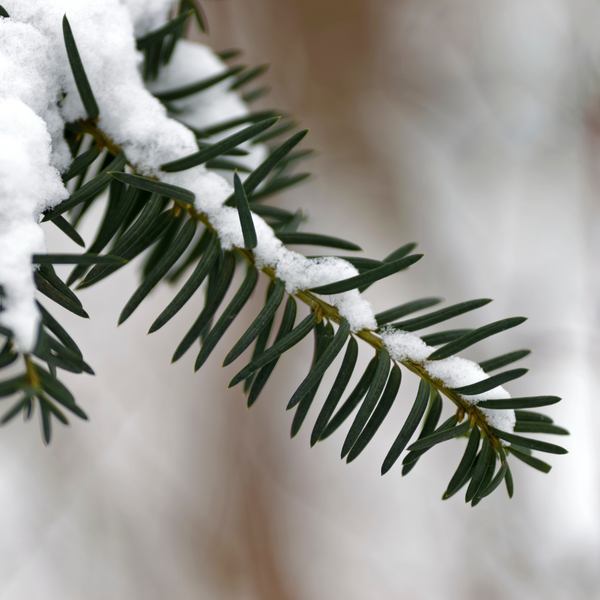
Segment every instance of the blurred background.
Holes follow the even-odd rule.
[[[55,429],[53,444],[44,449],[36,426],[10,425],[0,435],[0,599],[95,599],[352,600],[400,598],[404,600],[600,599],[600,511],[597,378],[600,217],[600,3],[585,0],[205,0],[211,35],[196,38],[218,50],[238,46],[249,64],[271,63],[264,80],[274,91],[254,106],[289,110],[311,132],[304,145],[318,150],[318,157],[305,165],[317,177],[276,201],[282,208],[307,208],[310,219],[303,229],[338,235],[359,243],[370,257],[381,258],[405,242],[416,241],[426,257],[408,272],[379,283],[367,292],[376,312],[416,297],[441,295],[450,303],[483,296],[496,302],[457,321],[455,326],[478,326],[507,316],[528,315],[529,321],[464,355],[479,360],[521,347],[535,350],[522,364],[533,372],[507,387],[514,396],[556,394],[565,400],[546,411],[573,436],[558,440],[570,450],[566,457],[549,457],[554,470],[546,476],[512,460],[516,492],[511,501],[501,489],[472,510],[459,494],[447,502],[439,501],[463,451],[462,443],[446,443],[426,454],[407,479],[396,466],[382,479],[379,468],[414,399],[417,379],[406,372],[398,402],[377,436],[360,458],[349,466],[339,460],[343,432],[310,450],[309,437],[315,414],[292,442],[288,436],[293,415],[283,408],[308,367],[309,343],[283,358],[258,403],[249,411],[239,388],[226,389],[235,368],[219,369],[225,350],[235,342],[263,300],[263,287],[200,372],[193,375],[193,353],[169,367],[170,356],[198,310],[192,306],[168,328],[146,338],[147,327],[173,296],[167,287],[156,290],[127,323],[116,331],[117,315],[138,284],[134,266],[80,296],[92,319],[85,323],[63,318],[97,374],[94,380],[75,377],[67,381],[92,421]]]

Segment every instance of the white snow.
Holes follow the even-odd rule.
[[[234,79],[229,78],[209,88],[169,103],[178,111],[178,118],[192,127],[198,129],[247,115],[250,111],[237,92],[228,90]],[[207,46],[181,39],[175,49],[167,67],[160,70],[158,78],[147,85],[154,94],[183,87],[222,73],[227,70],[227,66]],[[251,154],[241,157],[233,157],[234,161],[254,170],[267,156],[266,146],[247,141],[238,146]],[[249,125],[243,125],[212,136],[207,141],[212,143],[218,141],[243,129]],[[223,173],[231,184],[232,173]],[[242,181],[248,174],[240,173]]]
[[[20,348],[30,350],[35,346],[40,318],[35,303],[35,290],[31,257],[32,253],[45,252],[44,236],[37,223],[39,213],[68,196],[56,168],[67,168],[70,159],[65,141],[62,136],[63,122],[59,115],[57,104],[60,97],[60,80],[48,74],[56,74],[52,64],[52,49],[47,39],[29,24],[15,22],[11,19],[0,19],[0,274],[0,281],[5,295],[0,323],[14,332],[16,343]]]
[[[424,343],[422,339],[413,333],[401,331],[397,331],[390,327],[387,327],[382,334],[382,338],[392,357],[393,358],[400,361],[409,359],[415,362],[420,363],[424,362],[434,349]]]
[[[390,356],[398,361],[411,360],[422,365],[427,373],[434,379],[440,382],[449,389],[459,388],[490,378],[476,362],[456,356],[452,356],[442,360],[428,361],[427,357],[436,349],[427,344],[415,334],[402,331],[396,331],[389,326],[382,334],[382,340],[390,352]],[[514,410],[496,410],[480,408],[490,425],[504,431],[512,432],[516,421]],[[475,405],[484,400],[511,398],[509,394],[501,385],[487,392],[476,395],[458,394],[468,404]]]
[[[31,254],[46,252],[43,234],[37,223],[38,215],[42,209],[68,196],[57,171],[50,164],[51,139],[44,121],[23,101],[14,97],[0,99],[0,280],[5,296],[3,303],[5,310],[0,313],[0,323],[12,331],[20,348],[32,349],[36,342],[39,319],[35,301],[35,290]]]
[[[34,303],[34,289],[31,266],[31,254],[44,251],[44,240],[38,224],[40,210],[54,205],[67,196],[57,169],[66,170],[71,159],[61,133],[64,123],[86,117],[68,62],[62,34],[62,17],[66,13],[100,111],[99,128],[123,149],[131,165],[140,173],[189,189],[196,195],[195,208],[206,215],[219,234],[224,249],[244,245],[237,211],[222,205],[233,189],[223,177],[200,166],[180,173],[161,173],[160,165],[198,151],[194,134],[184,125],[169,117],[163,105],[147,90],[140,74],[141,54],[136,50],[134,34],[141,36],[165,23],[172,3],[167,0],[3,0],[11,19],[0,19],[0,131],[2,135],[0,174],[0,282],[6,294],[1,322],[13,331],[20,350],[29,352],[34,346],[38,318]],[[358,275],[358,271],[346,261],[337,258],[311,259],[285,248],[263,220],[253,215],[259,243],[254,251],[258,267],[272,267],[291,293]],[[394,359],[422,362],[429,373],[449,387],[468,384],[487,377],[476,364],[456,357],[436,362],[427,362],[430,349],[415,334],[387,332],[382,336]],[[153,91],[173,89],[222,72],[226,67],[207,47],[183,41],[176,48],[170,64],[151,85]],[[248,110],[237,93],[229,91],[230,82],[226,81],[213,88],[173,103],[189,126],[201,127],[247,114]],[[377,328],[371,305],[355,290],[327,298],[349,322],[352,331]],[[486,411],[492,423],[501,429],[512,430],[513,411]],[[238,158],[254,168],[264,159],[265,149],[247,144],[251,156]],[[480,396],[464,398],[473,405],[485,397],[508,397],[502,387]]]

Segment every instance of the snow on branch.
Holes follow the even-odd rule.
[[[159,166],[198,152],[198,147],[192,130],[167,116],[166,108],[147,89],[140,74],[141,54],[136,50],[135,39],[166,23],[171,0],[27,0],[3,0],[11,19],[0,18],[0,282],[5,290],[1,323],[12,330],[20,350],[27,352],[34,347],[38,321],[30,256],[44,251],[43,235],[38,224],[41,211],[53,206],[68,196],[58,173],[67,169],[71,159],[62,134],[65,123],[87,118],[67,59],[61,25],[66,13],[99,110],[98,128],[123,150],[135,172],[190,190],[195,196],[195,209],[205,216],[218,233],[223,250],[245,246],[237,210],[223,204],[234,191],[229,182],[201,165],[178,173],[164,173]],[[291,294],[359,275],[356,268],[339,258],[311,259],[285,248],[262,218],[252,215],[258,241],[253,251],[258,268],[270,267]],[[430,376],[450,388],[471,384],[488,377],[476,363],[455,357],[433,362],[426,359],[433,350],[414,334],[395,331],[381,335],[393,359],[418,363]],[[183,41],[178,44],[170,64],[163,69],[152,90],[159,91],[183,85],[224,71],[225,67],[207,47]],[[229,92],[227,80],[208,91],[174,102],[183,113],[182,119],[197,128],[248,112],[236,92]],[[369,302],[356,289],[327,297],[348,322],[352,331],[376,330],[377,324]],[[484,411],[491,425],[499,429],[513,431],[514,411]],[[510,397],[501,386],[484,394],[463,397],[472,405],[483,399]]]

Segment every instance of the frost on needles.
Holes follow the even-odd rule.
[[[197,0],[182,0],[173,7],[171,0],[4,0],[0,28],[0,279],[2,298],[0,321],[7,345],[0,355],[25,356],[27,371],[21,382],[41,391],[24,395],[22,409],[30,415],[33,397],[39,400],[45,435],[49,441],[50,414],[62,421],[59,410],[42,390],[72,410],[75,405],[58,387],[56,369],[71,365],[77,356],[79,372],[85,371],[83,360],[45,309],[36,307],[36,287],[56,301],[77,305],[78,300],[41,257],[46,251],[40,220],[52,220],[76,241],[78,235],[66,218],[79,195],[91,203],[110,185],[109,207],[116,215],[125,202],[138,202],[138,217],[129,230],[120,232],[110,252],[126,261],[145,249],[136,234],[157,231],[147,245],[157,244],[146,265],[145,280],[122,313],[123,322],[152,289],[183,260],[198,265],[161,320],[163,326],[207,277],[207,306],[176,353],[177,358],[200,336],[205,344],[196,364],[200,366],[253,291],[258,268],[273,280],[267,304],[247,334],[244,348],[255,342],[254,355],[242,378],[254,402],[280,354],[303,336],[314,331],[316,347],[312,370],[287,408],[298,406],[291,434],[298,433],[325,372],[350,338],[341,372],[322,409],[313,432],[313,443],[330,435],[360,405],[342,453],[353,461],[368,443],[394,403],[401,382],[400,364],[415,372],[426,384],[417,397],[410,427],[405,424],[387,460],[392,465],[426,412],[418,453],[410,452],[402,473],[410,471],[425,448],[481,428],[484,441],[481,451],[469,458],[471,498],[475,503],[489,492],[494,471],[490,456],[500,458],[502,480],[510,476],[505,457],[520,421],[512,406],[530,407],[531,402],[513,402],[502,384],[524,373],[522,369],[489,376],[491,369],[454,355],[453,348],[461,349],[510,326],[493,324],[486,330],[446,332],[420,337],[413,332],[461,313],[450,308],[406,321],[390,322],[432,305],[420,300],[376,316],[361,292],[377,280],[409,267],[421,257],[405,246],[382,261],[327,256],[310,258],[288,249],[285,244],[301,242],[357,250],[351,242],[296,232],[301,218],[258,203],[258,199],[297,182],[283,166],[304,132],[275,147],[253,142],[268,141],[269,127],[284,133],[284,124],[250,112],[238,89],[256,75],[245,75],[242,67],[230,68],[207,47],[181,39],[189,16],[202,17]],[[69,283],[82,279],[85,288],[122,265],[99,264],[88,271],[85,265],[102,259],[96,256],[117,233],[119,222],[112,229],[104,222],[85,262],[81,257]],[[376,348],[375,361],[337,413],[333,414],[356,363],[354,344],[357,337]],[[235,271],[234,251],[251,263],[245,283],[211,331],[211,325]],[[272,346],[266,350],[274,316],[286,292],[288,296],[284,317]],[[458,406],[457,416],[438,426],[442,392]],[[99,165],[95,179],[66,185],[72,171],[85,173],[92,161]],[[296,296],[309,305],[312,314],[294,329]],[[204,233],[194,250],[185,256],[198,225]],[[231,170],[238,167],[243,184],[233,191]],[[48,362],[48,373],[35,366],[31,354]],[[19,385],[12,383],[4,397],[19,391]],[[518,359],[496,359],[499,367]],[[514,442],[514,453],[530,456]],[[532,416],[521,415],[521,421],[536,422]]]

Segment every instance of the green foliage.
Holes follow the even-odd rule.
[[[453,388],[453,391],[462,395],[468,395],[466,396],[482,394],[486,392],[524,375],[529,371],[526,369],[516,369],[504,372],[493,376],[489,378],[473,384],[457,388]]]
[[[284,114],[280,111],[269,110],[252,113],[224,121],[210,126],[203,129],[200,129],[188,126],[195,134],[200,139],[204,139],[235,128],[248,123],[256,123],[273,118],[281,118]]]
[[[285,292],[285,286],[283,281],[278,280],[275,284],[263,308],[253,322],[227,355],[222,366],[227,366],[242,354],[260,333],[272,320],[276,312],[283,300]]]
[[[504,319],[476,329],[458,338],[432,353],[429,357],[429,360],[439,360],[450,357],[484,339],[501,332],[521,324],[527,319],[523,317],[516,317],[514,318]]]
[[[238,212],[244,240],[244,248],[247,250],[253,250],[257,245],[257,237],[247,197],[243,186],[237,173],[234,173],[234,185],[236,205]]]
[[[82,217],[110,185],[107,206],[93,241],[84,253],[34,255],[36,288],[47,298],[82,318],[89,317],[71,286],[78,282],[77,289],[87,288],[115,272],[136,256],[146,253],[141,283],[122,311],[119,322],[124,323],[159,283],[177,281],[191,270],[182,287],[150,327],[149,334],[167,325],[206,281],[204,307],[174,352],[173,362],[200,341],[195,370],[201,368],[252,295],[261,277],[252,253],[258,242],[251,213],[264,217],[284,244],[307,245],[361,252],[356,243],[331,236],[298,231],[304,216],[259,202],[306,180],[308,173],[292,173],[298,162],[312,154],[312,150],[296,149],[308,131],[297,132],[278,145],[274,140],[295,130],[296,123],[281,118],[281,111],[261,111],[193,131],[198,138],[199,152],[161,166],[164,172],[177,172],[203,164],[210,169],[236,169],[236,162],[224,157],[247,155],[240,143],[272,143],[267,158],[243,181],[234,173],[234,193],[226,202],[238,210],[245,247],[224,251],[210,221],[195,209],[193,192],[132,172],[126,172],[127,160],[123,152],[105,138],[97,125],[99,111],[66,16],[63,22],[65,45],[74,76],[88,119],[66,125],[65,136],[75,160],[62,179],[71,182],[72,195],[44,216],[80,246],[86,247],[76,228]],[[379,335],[385,331],[417,332],[487,305],[491,299],[471,300],[404,320],[408,315],[434,307],[443,300],[433,296],[406,302],[376,315],[377,330],[353,331],[333,306],[318,296],[366,288],[415,264],[424,255],[412,253],[417,245],[411,241],[380,260],[363,257],[344,257],[360,271],[357,276],[290,295],[271,268],[262,269],[270,281],[263,308],[223,360],[226,367],[254,344],[250,360],[231,380],[230,387],[242,383],[249,407],[257,401],[282,355],[314,332],[314,352],[307,373],[288,402],[287,409],[296,408],[290,435],[296,435],[319,400],[319,389],[328,371],[343,353],[338,373],[317,414],[310,438],[311,446],[332,436],[356,412],[342,444],[341,456],[349,463],[360,457],[385,421],[400,392],[404,367],[421,378],[416,398],[381,467],[385,475],[403,454],[401,473],[407,476],[424,453],[454,439],[467,438],[466,450],[442,497],[447,500],[466,486],[465,500],[474,506],[505,482],[510,497],[514,490],[507,454],[546,474],[552,468],[530,452],[567,453],[562,447],[519,434],[569,435],[549,417],[529,409],[552,405],[561,399],[551,395],[468,402],[468,396],[479,394],[525,375],[527,368],[507,370],[465,387],[451,389],[428,375],[423,364],[410,359],[393,360]],[[27,421],[38,409],[45,443],[50,443],[54,420],[67,424],[67,413],[88,419],[59,378],[59,370],[94,375],[75,342],[45,307],[39,304],[42,319],[36,351],[23,356],[14,349],[11,332],[0,327],[0,368],[10,374],[0,378],[0,398],[14,401],[1,418],[2,425],[21,413]],[[198,0],[181,0],[178,13],[168,24],[136,41],[143,54],[145,79],[155,78],[194,17],[203,32],[208,27]],[[429,346],[440,346],[429,355],[428,361],[443,360],[489,337],[521,324],[526,319],[514,316],[478,328],[444,329],[421,336]],[[251,68],[235,65],[218,75],[179,89],[155,94],[165,105],[233,77],[233,90],[248,84],[266,71],[266,64]],[[490,426],[482,409],[516,410],[515,433],[507,433]],[[487,374],[528,356],[530,350],[519,350],[480,362]],[[342,403],[359,361],[359,341],[372,347],[375,354]],[[240,264],[246,264],[245,276],[226,308],[221,307]],[[76,265],[65,283],[58,277],[52,266],[57,263]],[[443,407],[442,394],[456,405],[456,412],[439,425]],[[218,143],[208,143],[201,140],[222,132],[231,133]],[[234,50],[220,52],[222,60],[236,59],[240,51]],[[283,313],[274,340],[268,345],[278,313]],[[299,314],[298,300],[309,307],[308,314]],[[421,423],[417,439],[409,446]]]
[[[386,348],[382,347],[379,354],[376,368],[366,396],[353,422],[347,435],[342,448],[341,457],[344,458],[350,451],[356,442],[363,430],[368,420],[373,412],[382,393],[390,370],[391,364],[389,354]]]
[[[336,294],[341,293],[367,285],[371,284],[398,272],[404,270],[421,259],[424,255],[414,255],[383,264],[375,268],[368,270],[361,274],[335,283],[317,287],[310,290],[311,292],[321,294]]]
[[[294,135],[284,143],[271,151],[269,155],[249,176],[243,184],[246,195],[251,195],[256,189],[281,162],[291,151],[307,134],[309,130],[304,130]],[[234,198],[230,198],[226,203],[232,205]]]
[[[394,323],[389,326],[393,329],[412,332],[432,326],[481,307],[492,301],[491,299],[480,299],[460,303],[428,314],[424,316]]]
[[[181,187],[165,183],[149,178],[136,175],[114,172],[109,172],[109,174],[122,183],[136,187],[141,190],[160,195],[188,204],[193,205],[196,196],[191,192]]]
[[[362,248],[352,242],[331,236],[320,234],[297,232],[278,232],[277,237],[285,244],[310,245],[314,245],[339,249],[355,251],[362,251]]]
[[[430,307],[440,303],[444,299],[434,297],[432,298],[425,298],[408,302],[388,310],[382,312],[375,315],[378,326],[382,326],[408,315]]]
[[[74,208],[82,203],[95,200],[109,185],[111,181],[111,174],[115,177],[116,173],[108,173],[111,171],[118,171],[124,169],[126,162],[125,155],[121,151],[112,161],[109,165],[84,185],[78,188],[70,197],[44,216],[44,221],[52,220],[57,216]]]
[[[93,120],[98,118],[99,114],[99,109],[84,69],[68,19],[65,14],[62,22],[65,45],[69,62],[70,63],[75,82],[85,109],[89,119]]]
[[[144,50],[151,47],[153,45],[161,43],[171,34],[176,34],[181,27],[186,25],[189,18],[193,13],[193,9],[180,14],[175,18],[171,20],[166,24],[158,29],[141,38],[138,38],[136,44],[138,50]]]
[[[396,363],[392,368],[386,387],[379,401],[375,410],[348,454],[347,461],[348,463],[357,458],[371,440],[383,422],[390,410],[397,397],[401,382],[402,374],[399,367]]]
[[[32,260],[33,264],[68,264],[87,265],[98,264],[121,265],[126,264],[127,261],[117,256],[106,255],[102,256],[94,253],[85,253],[83,254],[40,254],[33,255]]]
[[[311,370],[307,376],[300,385],[288,403],[287,410],[292,408],[302,401],[305,396],[317,385],[336,357],[343,348],[348,338],[350,331],[350,327],[347,320],[343,319],[336,334],[326,348],[323,348],[321,352],[316,352],[319,358],[315,360]]]
[[[264,131],[276,123],[280,117],[273,117],[259,122],[214,144],[207,145],[198,152],[189,156],[161,165],[162,170],[166,172],[175,172],[185,170],[197,166],[217,157],[225,155],[240,144],[254,137],[258,134]]]
[[[248,383],[248,387],[243,389],[247,392],[249,388],[248,401],[248,407],[254,404],[277,364],[279,356],[269,361],[263,361],[266,363],[255,375],[251,375],[246,379],[245,384]],[[293,329],[297,313],[297,303],[291,295],[287,300],[278,332],[273,345],[277,344],[289,334]],[[255,362],[259,358],[265,353],[265,348],[273,322],[272,318],[258,336],[251,362]]]
[[[406,447],[417,428],[423,417],[427,408],[430,394],[430,388],[428,384],[425,380],[421,380],[419,386],[417,395],[414,403],[410,411],[409,415],[386,457],[383,463],[381,471],[383,476],[392,467]]]
[[[85,172],[93,162],[97,159],[100,154],[100,150],[95,143],[91,148],[75,158],[72,163],[68,171],[61,176],[64,183],[69,181],[76,176]]]
[[[57,216],[52,222],[64,233],[73,241],[81,247],[85,248],[85,243],[83,239],[79,234],[75,228],[62,216]]]
[[[215,325],[210,331],[206,337],[196,360],[194,369],[197,371],[204,363],[229,326],[242,309],[250,297],[255,288],[258,281],[258,271],[253,265],[249,265],[247,269],[246,277],[231,302],[223,312]]]
[[[235,66],[217,75],[177,89],[165,92],[157,93],[154,95],[163,102],[169,102],[187,97],[205,90],[239,73],[244,70],[245,66]]]

